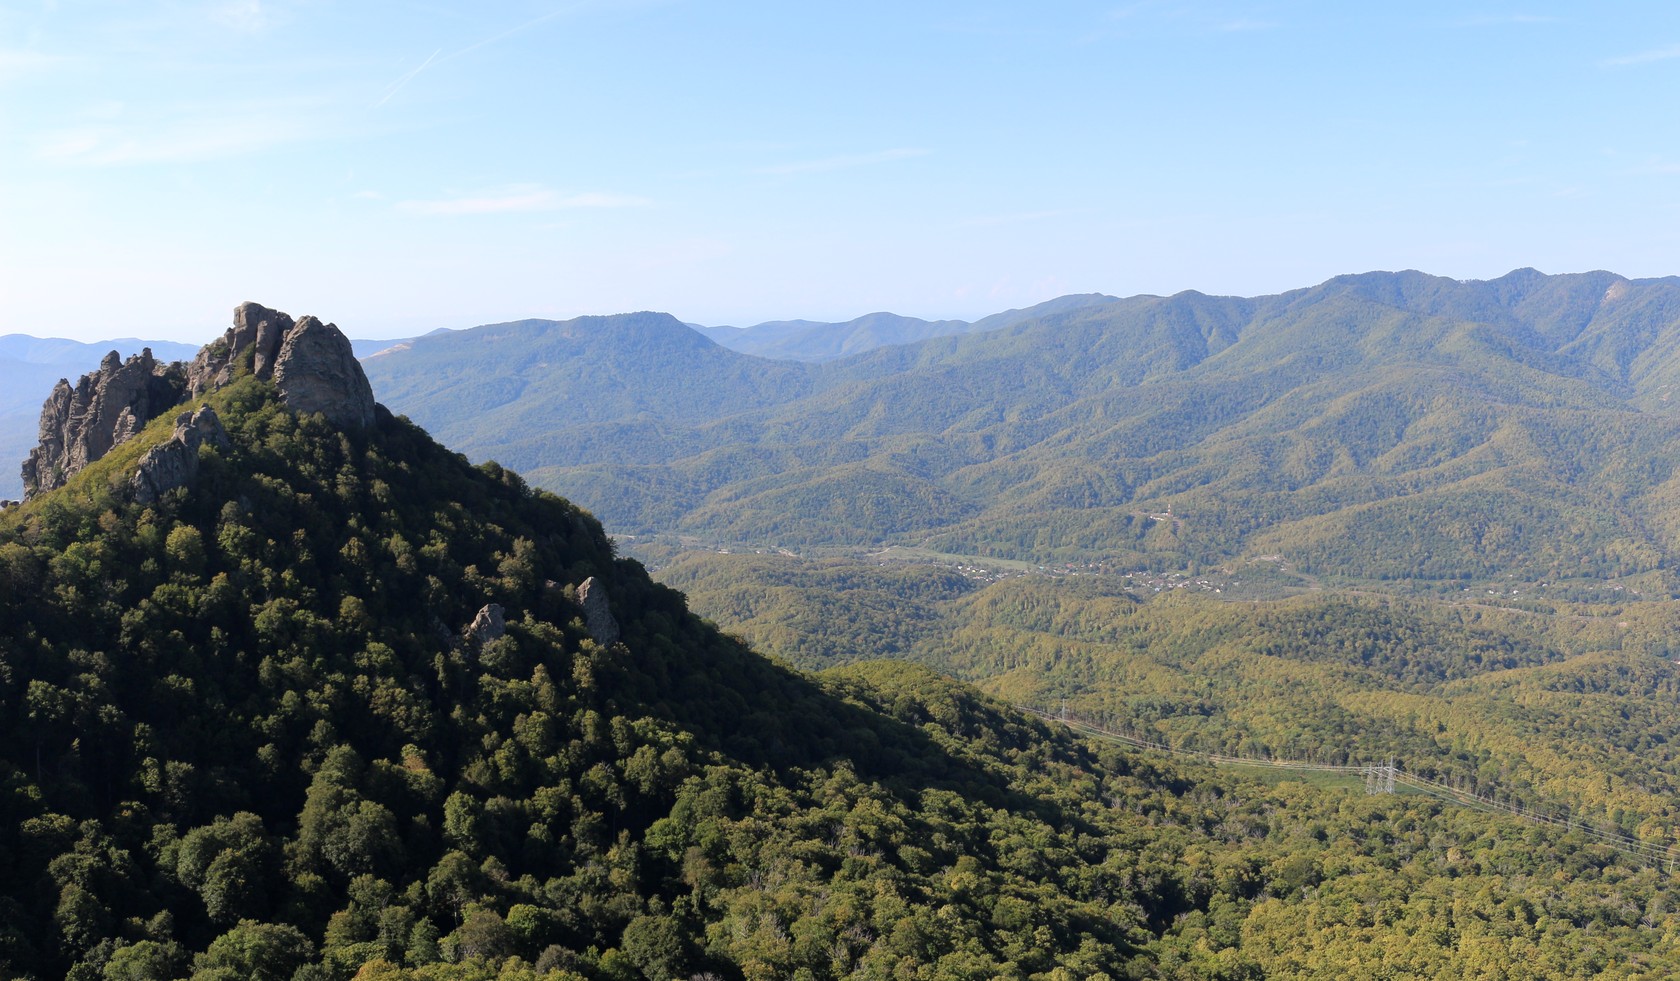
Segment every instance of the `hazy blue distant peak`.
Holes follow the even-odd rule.
[[[407,350],[416,338],[386,338],[382,339],[351,339],[352,350],[359,361],[371,357],[375,357],[397,350]]]
[[[608,315],[588,315],[561,321],[534,318],[482,325],[469,330],[449,332],[446,336],[437,332],[415,340],[422,347],[443,344],[454,346],[470,346],[514,340],[533,344],[604,345],[615,347],[655,341],[681,348],[713,347],[713,343],[668,313],[653,311],[638,311]]]
[[[976,333],[1006,328],[1025,321],[1080,309],[1122,302],[1120,298],[1100,293],[1070,294],[1028,307],[1003,311],[977,320],[971,325],[970,330]],[[1147,297],[1133,297],[1138,299]]]
[[[116,350],[125,357],[149,347],[159,360],[180,360],[190,358],[198,351],[199,345],[168,341],[150,340],[129,337],[91,342],[83,342],[62,338],[39,338],[23,333],[0,335],[0,357],[31,364],[94,367],[107,352]]]
[[[971,325],[961,320],[927,321],[886,312],[874,312],[843,323],[831,323],[802,320],[771,321],[744,328],[728,327],[697,327],[697,331],[708,339],[738,352],[771,358],[813,362],[830,360],[866,352],[875,348],[966,332]]]
[[[886,312],[870,313],[840,324],[802,320],[771,321],[743,328],[729,326],[709,327],[692,325],[698,332],[717,343],[739,352],[780,359],[819,362],[857,355],[883,347],[909,344],[935,338],[1003,329],[1028,321],[1084,308],[1119,302],[1117,298],[1101,294],[1077,294],[1057,298],[1034,306],[990,315],[977,321],[949,320],[930,321]]]

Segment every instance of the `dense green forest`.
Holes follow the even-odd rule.
[[[0,962],[6,975],[42,978],[1237,978],[1270,976],[1657,977],[1674,973],[1680,894],[1668,874],[1588,839],[1410,797],[1256,783],[1078,741],[918,666],[873,662],[809,676],[760,657],[687,612],[682,597],[619,557],[593,518],[498,466],[472,467],[399,417],[352,435],[285,410],[268,384],[247,378],[209,397],[232,436],[229,450],[202,449],[198,482],[141,507],[124,492],[138,454],[169,435],[166,420],[0,522],[0,907]],[[622,636],[604,644],[589,633],[577,588],[605,588]],[[469,629],[484,604],[506,609],[504,634]],[[928,603],[960,589],[929,586]],[[1434,675],[1402,678],[1426,691]]]
[[[1417,592],[1501,576],[1576,591],[1635,576],[1650,590],[1675,594],[1674,553],[1680,538],[1680,421],[1669,398],[1680,379],[1680,281],[1624,279],[1608,272],[1553,277],[1523,269],[1496,280],[1464,282],[1416,273],[1368,273],[1270,297],[1082,297],[999,321],[994,329],[884,347],[821,363],[768,360],[713,346],[676,319],[648,313],[559,323],[530,321],[430,337],[367,364],[380,397],[474,459],[495,458],[593,511],[613,533],[800,551],[897,545],[1038,562],[1098,562],[1135,569],[1178,569],[1277,554],[1305,574]]]
[[[1509,609],[1473,601],[1314,592],[1263,602],[1228,600],[1204,588],[1158,592],[1117,575],[1021,576],[985,583],[948,568],[689,552],[658,574],[685,592],[696,610],[754,646],[808,669],[884,657],[910,659],[969,680],[1011,702],[1040,707],[1070,706],[1075,713],[1148,739],[1194,751],[1337,763],[1362,763],[1396,758],[1410,771],[1505,799],[1586,818],[1659,843],[1672,843],[1680,826],[1680,667],[1674,663],[1680,608],[1670,602],[1631,601],[1620,605],[1537,604]]]

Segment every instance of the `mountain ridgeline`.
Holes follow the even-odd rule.
[[[1309,574],[1433,584],[1500,576],[1551,582],[1644,576],[1673,589],[1667,570],[1680,543],[1680,420],[1670,399],[1680,382],[1680,280],[1628,280],[1607,272],[1554,276],[1521,269],[1497,280],[1464,282],[1412,272],[1347,276],[1273,297],[1079,297],[1012,314],[996,329],[931,338],[817,363],[767,360],[714,346],[674,319],[655,314],[502,325],[425,338],[366,364],[371,381],[390,404],[473,458],[499,460],[592,509],[615,532],[800,549],[891,544],[1036,561],[1097,561],[1125,568],[1174,568],[1270,554]]]
[[[687,611],[683,598],[622,557],[590,515],[492,463],[474,467],[406,420],[367,404],[332,326],[248,306],[226,338],[162,375],[185,378],[184,396],[0,518],[0,806],[0,972],[9,977],[624,981],[640,978],[1218,978],[1311,975],[1649,977],[1680,970],[1667,937],[1680,926],[1680,895],[1671,877],[1582,833],[1544,832],[1423,798],[1326,793],[1290,782],[1270,786],[1083,744],[918,667],[877,662],[808,677],[758,656]],[[195,463],[176,487],[137,482],[149,458],[190,452]]]
[[[995,330],[1047,314],[1111,302],[1115,299],[1098,293],[1065,296],[1028,309],[1004,311],[973,322],[954,320],[929,321],[882,312],[872,313],[844,323],[826,323],[800,320],[765,322],[748,328],[691,326],[715,343],[741,353],[779,360],[822,362],[869,351],[880,347],[905,344],[938,337]]]

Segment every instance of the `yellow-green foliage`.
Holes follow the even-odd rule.
[[[689,593],[696,609],[755,645],[809,669],[869,657],[906,657],[967,678],[1011,702],[1072,709],[1155,740],[1195,750],[1343,763],[1399,759],[1407,769],[1530,804],[1545,804],[1669,843],[1680,837],[1680,668],[1673,663],[1680,602],[1638,601],[1616,606],[1549,603],[1511,610],[1476,603],[1362,594],[1312,594],[1266,602],[1232,602],[1180,589],[1143,600],[1113,576],[1019,577],[984,585],[941,569],[690,553],[661,573]]]
[[[1547,278],[1530,272],[1492,283],[1464,283],[1411,273],[1373,273],[1275,297],[1139,297],[1051,311],[995,332],[941,338],[812,366],[750,358],[707,345],[672,321],[642,315],[576,324],[517,323],[428,339],[369,365],[391,405],[439,431],[452,446],[528,468],[529,478],[593,508],[614,532],[795,549],[892,544],[1035,561],[1098,561],[1125,568],[1179,569],[1274,553],[1311,575],[1428,586],[1507,576],[1580,588],[1639,575],[1668,595],[1680,529],[1680,420],[1667,393],[1680,376],[1672,281],[1620,282],[1606,273]]]
[[[767,662],[689,614],[681,597],[614,555],[591,518],[496,465],[472,468],[399,418],[353,436],[285,411],[267,386],[244,381],[215,397],[234,446],[205,455],[197,482],[150,507],[74,488],[40,498],[0,538],[0,973],[27,977],[523,979],[744,978],[1104,978],[1265,976],[1412,969],[1578,978],[1636,962],[1656,973],[1680,969],[1667,935],[1680,896],[1666,876],[1583,840],[1414,798],[1377,799],[1285,783],[1270,787],[1078,742],[918,666],[875,662],[813,678]],[[1116,597],[973,591],[947,581],[920,591],[927,608],[966,603],[999,641],[1046,626],[1088,645],[1126,640],[1101,620],[1139,616]],[[605,588],[624,640],[605,649],[586,633],[575,587],[587,576]],[[1405,694],[1496,677],[1457,669],[1401,672]],[[1194,654],[1221,626],[1188,621],[1152,631]],[[489,601],[508,611],[504,637],[469,639],[462,630]],[[1263,656],[1294,672],[1332,671],[1336,662]],[[84,474],[83,485],[119,482],[114,462]]]

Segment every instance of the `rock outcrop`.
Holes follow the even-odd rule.
[[[220,339],[202,348],[187,369],[190,395],[197,397],[232,382],[244,356],[249,354],[253,360],[247,366],[260,377],[269,377],[284,334],[295,323],[289,315],[246,301],[235,308],[233,324]]]
[[[101,457],[181,401],[187,386],[186,373],[180,364],[159,364],[147,349],[123,362],[116,351],[109,352],[95,372],[83,376],[74,387],[61,379],[43,406],[39,431],[40,443],[23,463],[22,474],[26,498],[61,486],[75,473]]]
[[[320,413],[340,428],[359,429],[373,426],[379,417],[369,384],[348,340],[336,326],[308,316],[297,321],[283,313],[247,301],[235,309],[233,326],[217,341],[203,348],[191,363],[159,364],[147,350],[125,362],[113,350],[96,371],[83,377],[74,387],[62,379],[43,407],[39,444],[22,467],[26,499],[63,485],[73,475],[188,398],[199,398],[247,372],[274,383],[288,407],[300,413]],[[225,442],[226,435],[213,413],[200,427],[198,414],[178,423],[174,440],[148,452],[132,482],[136,495],[156,496],[190,478],[197,465],[197,447],[207,439]],[[214,422],[214,434],[204,428]]]
[[[370,385],[348,339],[335,325],[323,324],[313,316],[305,316],[285,333],[273,365],[272,378],[289,407],[300,413],[322,413],[330,421],[342,428],[367,428],[374,423],[374,400]]]
[[[492,603],[486,605],[479,610],[471,624],[464,631],[465,635],[481,644],[500,638],[505,632],[505,611],[501,605]]]
[[[225,430],[213,409],[205,405],[194,412],[184,412],[177,417],[173,436],[169,441],[149,449],[142,455],[131,483],[135,499],[141,503],[153,503],[170,490],[187,485],[196,477],[199,466],[199,447],[207,444],[219,449],[227,449],[229,441]]]
[[[203,349],[188,370],[191,393],[197,395],[227,383],[245,366],[259,378],[275,382],[288,406],[301,413],[321,412],[334,424],[346,428],[366,428],[374,423],[374,398],[364,372],[354,356],[350,342],[336,326],[309,315],[294,322],[290,316],[248,301],[235,309],[234,324],[219,341]]]
[[[577,599],[583,609],[585,626],[592,638],[601,646],[610,646],[620,638],[620,628],[609,609],[606,590],[594,577],[589,577],[577,588]]]

